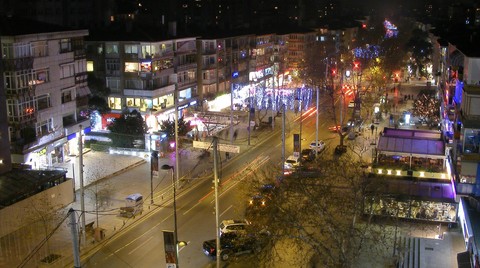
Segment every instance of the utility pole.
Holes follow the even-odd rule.
[[[76,221],[75,212],[72,207],[69,210],[70,223],[72,238],[73,249],[74,263],[74,268],[80,268],[81,266],[79,249],[78,236],[77,224]]]
[[[82,125],[79,125],[78,147],[79,153],[79,171],[80,191],[81,211],[82,233],[83,243],[86,243],[86,232],[85,227],[86,229],[85,214],[85,195],[84,191],[83,170],[83,152],[82,129]]]
[[[252,109],[251,92],[251,85],[249,88],[249,98],[248,115],[248,145],[250,145],[251,139],[251,115]]]
[[[286,110],[285,106],[286,106],[283,102],[282,109],[283,107],[282,116],[282,177],[284,176],[285,172],[285,166],[284,164],[286,159],[285,158],[285,133],[286,115]]]
[[[178,112],[179,114],[178,107],[178,90],[177,85],[175,91],[174,97],[175,96],[174,102],[175,108],[174,123],[175,129],[174,133],[175,137],[175,163],[176,181],[177,185],[176,185],[178,188],[179,177],[180,179],[179,169],[180,171],[179,164],[179,154],[178,145],[179,147],[178,138],[178,127],[179,129],[178,122]]]
[[[230,143],[233,144],[234,135],[233,122],[233,107],[234,109],[233,102],[233,93],[234,87],[233,82],[233,78],[231,78],[231,86],[230,84],[231,91],[230,95],[231,95],[230,99],[231,103],[230,112]]]
[[[319,86],[317,86],[316,93],[316,128],[315,145],[315,153],[317,157],[318,155],[318,141],[319,123]]]
[[[213,137],[213,147],[214,169],[214,181],[215,203],[215,215],[216,227],[215,231],[216,235],[216,268],[220,268],[220,253],[221,249],[219,231],[219,212],[218,191],[218,181],[219,183],[218,174],[218,139],[217,137]]]

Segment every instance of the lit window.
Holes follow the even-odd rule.
[[[94,70],[94,66],[93,61],[87,61],[87,72],[93,72]]]

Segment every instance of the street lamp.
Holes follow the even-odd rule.
[[[177,222],[176,203],[176,185],[174,173],[174,166],[170,166],[170,165],[165,164],[161,166],[162,171],[163,170],[171,170],[172,183],[173,187],[173,200],[174,220],[174,231],[175,251],[175,264],[177,268],[178,268],[178,245],[177,226]]]

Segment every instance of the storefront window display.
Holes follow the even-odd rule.
[[[121,98],[113,97],[109,97],[108,100],[108,104],[110,109],[119,110],[123,109],[122,108],[122,100]]]
[[[388,197],[371,197],[365,199],[365,208],[364,210],[366,214],[370,214],[382,216],[388,216],[401,218],[423,220],[445,222],[455,222],[457,213],[457,204],[447,202],[422,200],[408,199],[400,200],[400,198]]]

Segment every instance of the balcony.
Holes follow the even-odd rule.
[[[177,72],[186,70],[195,69],[197,68],[197,64],[195,63],[185,63],[187,64],[182,64],[177,66]]]
[[[32,57],[23,57],[25,58],[7,59],[2,59],[3,65],[5,71],[17,71],[29,69],[33,69],[33,64],[34,58]]]
[[[27,95],[25,94],[31,95],[35,95],[35,86],[27,86],[29,87],[25,87],[16,89],[6,89],[6,95],[9,96],[14,96]]]

